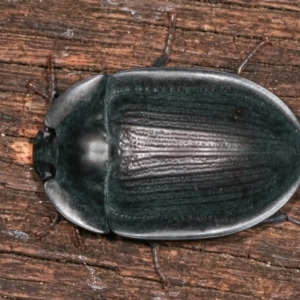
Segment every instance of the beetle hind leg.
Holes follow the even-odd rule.
[[[170,282],[167,278],[162,271],[160,267],[159,260],[159,248],[158,244],[152,242],[148,242],[148,243],[151,247],[152,252],[153,256],[153,259],[155,267],[156,272],[158,275],[162,283],[164,288],[167,289],[171,287],[171,283]]]
[[[255,48],[247,57],[240,65],[237,70],[237,74],[240,75],[243,71],[246,65],[254,54],[263,46],[268,44],[272,44],[271,43],[267,37],[260,43],[260,44],[255,47]]]
[[[158,275],[163,286],[163,288],[168,289],[172,286],[171,282],[170,281],[166,276],[161,269],[159,261],[159,245],[155,242],[151,241],[147,241],[147,244],[151,247],[153,258],[155,268],[156,272]],[[177,280],[173,281],[172,279],[173,284],[176,285],[183,286],[187,283],[186,282],[181,280]]]
[[[169,58],[170,51],[171,45],[173,38],[175,30],[176,16],[176,15],[175,11],[170,11],[168,12],[169,20],[169,30],[165,46],[163,54],[153,63],[152,67],[160,67],[164,66],[167,62]]]
[[[40,88],[35,84],[33,80],[30,80],[27,85],[27,87],[28,87],[34,91],[42,97],[52,103],[56,95],[55,77],[54,70],[54,63],[53,56],[50,54],[48,57],[48,83],[49,81],[48,91],[46,91]]]

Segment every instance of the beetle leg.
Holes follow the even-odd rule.
[[[286,221],[288,221],[296,225],[300,226],[300,221],[295,219],[284,213],[275,213],[275,214],[271,216],[259,224],[269,223],[267,224],[269,224],[281,222]]]
[[[55,77],[54,68],[54,60],[52,55],[50,54],[48,57],[48,68],[49,84],[48,93],[50,100],[51,98],[51,103],[52,103],[55,97],[56,93]]]
[[[55,216],[49,225],[37,231],[32,233],[33,235],[36,239],[40,239],[49,233],[50,230],[54,228],[56,224],[60,221],[60,216],[58,212],[57,211]]]
[[[47,235],[50,231],[51,230],[61,221],[61,217],[59,213],[57,211],[55,215],[50,224],[43,228],[37,231],[32,233],[32,234],[36,239],[40,239]],[[84,242],[83,240],[79,229],[78,226],[75,225],[73,226],[75,235],[76,241],[78,248],[82,249],[83,251],[85,248]]]
[[[255,48],[247,57],[240,65],[237,70],[237,74],[240,75],[243,71],[246,65],[251,58],[258,50],[260,48],[265,45],[270,44],[271,44],[271,43],[267,37],[265,37],[263,41],[258,45]]]
[[[27,83],[27,87],[28,87],[34,91],[39,95],[45,99],[51,102],[51,100],[45,91],[38,87],[33,80],[31,80]]]
[[[27,85],[27,87],[28,87],[34,91],[42,97],[52,103],[55,97],[56,93],[55,81],[54,66],[54,61],[52,55],[49,55],[48,58],[48,75],[49,87],[48,92],[40,88],[35,84],[33,80],[30,80]]]
[[[79,249],[83,250],[85,249],[85,245],[83,239],[81,235],[80,228],[78,226],[74,225],[75,236],[78,248],[81,248]]]
[[[282,213],[276,213],[274,214],[260,223],[258,224],[270,224],[282,222],[287,221],[288,216],[286,214]]]
[[[175,30],[176,16],[176,15],[175,11],[170,11],[168,12],[169,22],[169,30],[165,46],[164,50],[163,55],[158,58],[153,64],[152,67],[160,67],[164,66],[167,62],[169,58],[170,51],[171,45],[173,38]]]
[[[159,248],[158,244],[152,242],[148,242],[152,250],[153,257],[156,273],[157,271],[158,276],[159,276],[164,288],[167,289],[171,287],[171,284],[167,278],[162,271],[160,267],[159,260]]]
[[[288,221],[296,225],[300,226],[300,221],[290,217],[291,216],[286,215],[287,219],[286,217],[287,221]]]
[[[261,222],[258,224],[271,224],[276,223],[283,222],[287,220],[287,215],[282,213],[275,213],[275,214]]]

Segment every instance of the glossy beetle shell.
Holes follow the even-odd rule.
[[[54,130],[57,137],[50,151],[44,151],[38,142],[41,136],[36,138],[34,154],[34,168],[39,170],[50,161],[56,169],[55,176],[45,182],[46,194],[60,213],[72,222],[91,231],[106,233],[110,231],[123,236],[142,239],[168,240],[208,238],[230,234],[253,226],[270,217],[288,201],[300,183],[300,126],[294,115],[280,99],[262,87],[244,78],[226,73],[197,69],[177,69],[154,68],[133,70],[119,73],[112,76],[98,75],[78,83],[62,94],[51,107],[46,116],[46,126]]]

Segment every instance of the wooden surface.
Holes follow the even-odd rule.
[[[42,227],[50,221],[55,211],[44,194],[42,184],[32,169],[32,142],[37,131],[43,128],[43,119],[49,104],[25,87],[30,78],[45,87],[43,79],[47,55],[51,53],[55,56],[58,91],[62,91],[79,80],[98,73],[112,74],[125,69],[149,66],[162,52],[167,31],[167,9],[177,9],[177,29],[168,67],[206,67],[232,72],[265,35],[272,41],[272,46],[267,46],[255,56],[247,66],[243,76],[265,87],[280,97],[299,118],[300,114],[300,6],[296,0],[261,0],[203,1],[89,0],[50,1],[36,0],[28,1],[2,0],[1,4],[0,25],[0,197],[0,298],[11,299],[242,299],[300,299],[300,227],[287,223],[260,226],[228,237],[202,241],[161,243],[161,268],[173,282],[185,281],[185,286],[175,285],[167,291],[163,290],[154,270],[150,248],[144,243],[113,236],[102,236],[83,232],[86,249],[81,251],[77,246],[72,225],[64,220],[43,240],[36,240],[30,236],[31,232]],[[300,220],[299,190],[283,210]]]

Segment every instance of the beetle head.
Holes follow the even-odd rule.
[[[50,178],[54,177],[56,168],[57,145],[56,140],[56,135],[54,130],[50,129],[46,131],[39,131],[34,141],[33,148],[33,166],[36,172],[42,180],[46,180]]]

